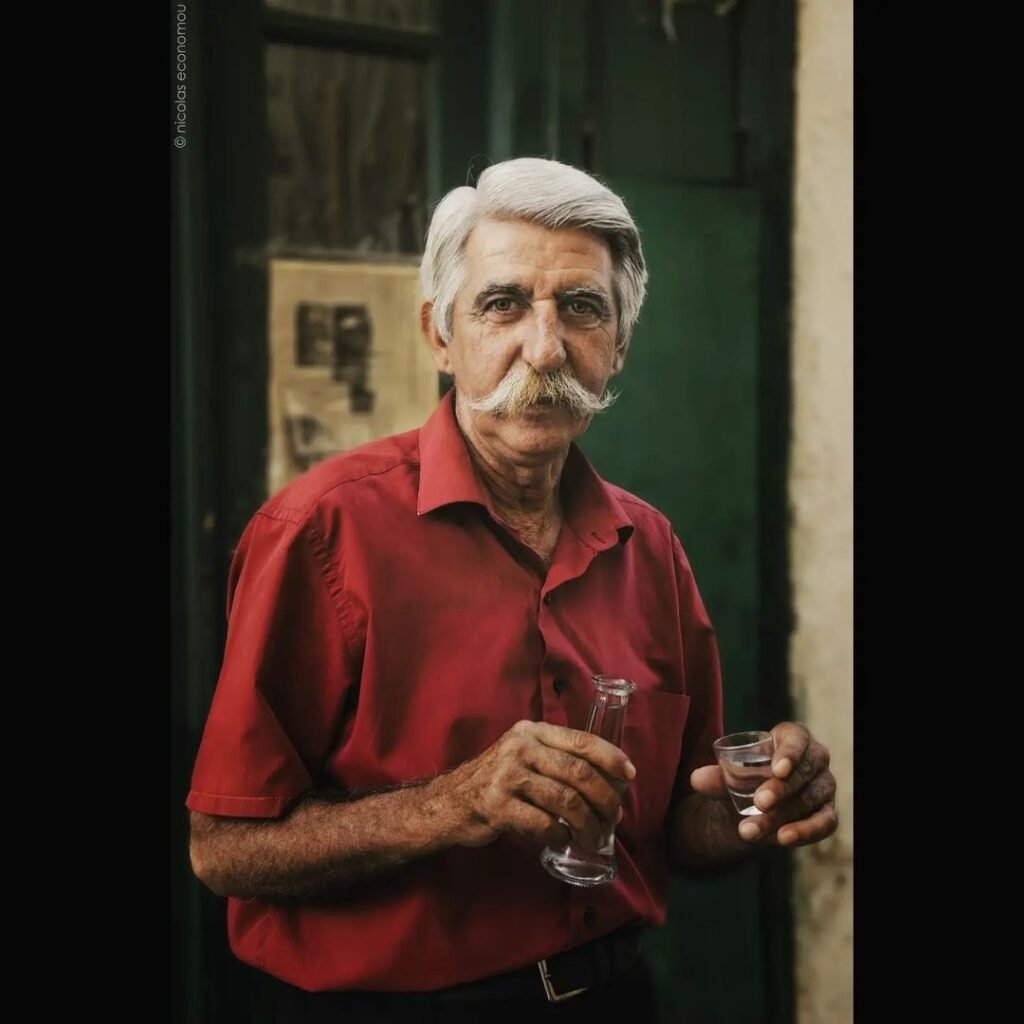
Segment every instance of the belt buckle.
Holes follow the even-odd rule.
[[[560,994],[556,993],[552,983],[550,972],[545,958],[537,962],[546,996],[549,1002],[557,1003],[564,1001],[580,994],[588,990],[588,987],[583,987]]]

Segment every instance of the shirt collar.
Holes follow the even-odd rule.
[[[474,502],[490,509],[489,497],[475,472],[463,437],[456,421],[454,407],[454,388],[451,388],[419,431],[420,476],[417,507],[417,513],[422,515],[449,504],[460,502]]]
[[[477,476],[455,417],[453,387],[419,431],[420,474],[417,505],[417,514],[424,515],[449,504],[471,502],[484,506],[493,517],[494,513],[488,494]],[[624,544],[633,532],[634,525],[611,489],[600,477],[577,446],[572,443],[563,470],[561,485],[566,522],[583,542],[592,547],[610,547],[615,543]]]

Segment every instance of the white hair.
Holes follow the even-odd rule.
[[[613,262],[613,287],[618,308],[618,348],[625,353],[643,302],[648,277],[637,228],[622,199],[589,174],[556,161],[536,158],[519,158],[491,165],[479,177],[476,187],[464,186],[450,191],[436,207],[429,228],[419,273],[424,297],[433,304],[432,321],[443,340],[450,343],[455,299],[465,282],[464,251],[468,237],[477,223],[485,218],[528,221],[553,230],[565,228],[588,231],[608,242]]]

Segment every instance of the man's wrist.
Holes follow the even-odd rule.
[[[469,815],[455,793],[455,774],[458,768],[431,779],[408,796],[417,802],[418,811],[422,815],[438,849],[457,846],[472,845],[470,840],[471,824]]]
[[[671,849],[673,866],[681,868],[711,868],[737,865],[754,857],[759,851],[758,844],[745,841],[738,833],[738,817],[729,801],[717,799],[693,792],[678,804],[671,820]]]

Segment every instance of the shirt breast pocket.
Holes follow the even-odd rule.
[[[629,787],[624,802],[624,816],[621,828],[642,839],[661,831],[668,808],[682,752],[682,745],[690,701],[689,696],[660,690],[643,688],[630,697],[623,738],[623,749],[637,768],[637,775]]]

